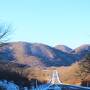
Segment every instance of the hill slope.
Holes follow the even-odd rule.
[[[66,51],[70,51],[68,52],[65,51],[65,47],[64,50],[62,47],[62,50],[59,50],[53,47],[50,47],[50,46],[38,43],[34,43],[20,42],[16,42],[12,43],[8,43],[4,46],[0,48],[0,58],[3,60],[5,60],[19,63],[24,64],[26,64],[32,66],[44,67],[46,66],[50,67],[48,66],[57,66],[55,67],[62,66],[68,66],[74,63],[79,60],[80,60],[84,57],[87,52],[90,52],[90,47],[89,49],[88,47],[88,51],[84,49],[86,49],[87,48],[79,47],[78,49],[80,49],[77,53],[77,48],[73,50],[71,52],[71,49]],[[89,47],[89,44],[88,46]]]

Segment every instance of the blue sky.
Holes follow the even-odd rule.
[[[80,45],[90,43],[90,0],[0,0],[0,22],[5,22],[3,23],[11,24],[14,30],[14,32],[10,41],[22,41],[35,42],[47,44],[51,46],[54,46],[58,44],[63,44],[68,46],[74,48]]]

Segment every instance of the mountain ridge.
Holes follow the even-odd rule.
[[[87,45],[83,47],[79,46],[81,47],[78,47],[79,50],[80,48],[79,52],[76,52],[77,49],[70,49],[72,51],[68,52],[67,52],[63,50],[55,48],[57,47],[53,47],[43,44],[39,43],[35,43],[21,42],[14,42],[12,43],[8,43],[4,46],[0,48],[0,55],[1,53],[0,58],[3,60],[5,60],[17,62],[22,64],[26,64],[32,66],[36,66],[40,67],[47,66],[45,67],[56,66],[56,67],[63,66],[69,66],[74,63],[78,61],[82,60],[87,53],[90,53],[90,49],[89,47],[86,52],[86,49],[86,48],[90,46],[90,45]],[[65,46],[64,50],[67,47],[68,48],[67,46],[63,45],[64,48]]]

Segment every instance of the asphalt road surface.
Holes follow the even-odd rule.
[[[90,87],[84,87],[80,86],[68,85],[61,85],[61,90],[90,90]]]

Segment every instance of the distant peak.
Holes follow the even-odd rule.
[[[55,48],[64,52],[71,52],[73,50],[67,46],[63,45],[56,45]]]
[[[89,52],[90,48],[90,44],[84,44],[80,46],[73,50],[77,53],[78,53],[82,51],[88,50]]]

